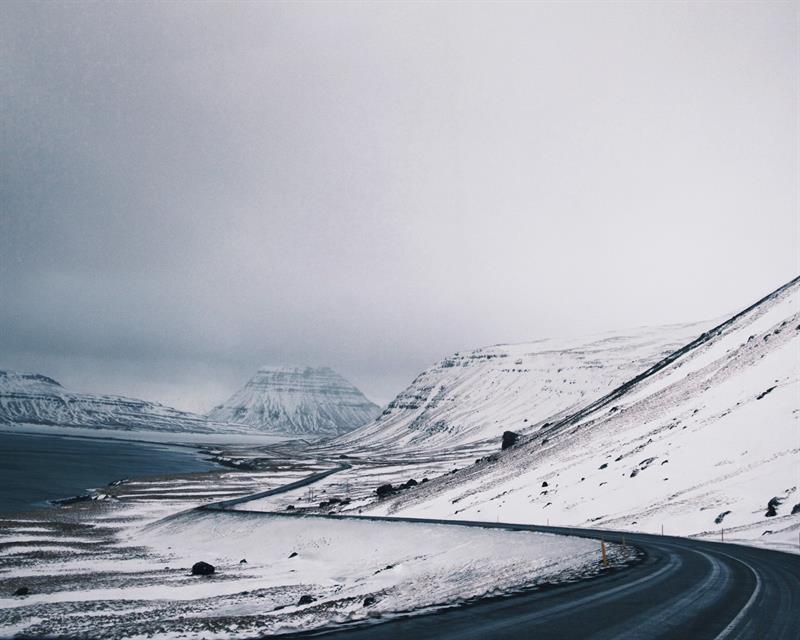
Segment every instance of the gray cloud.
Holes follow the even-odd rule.
[[[791,3],[617,4],[381,4],[17,3],[0,4],[0,354],[0,367],[40,370],[86,390],[131,393],[199,410],[215,404],[263,362],[328,363],[350,377],[376,400],[385,402],[423,367],[452,351],[486,344],[718,316],[758,297],[798,272],[797,32]]]

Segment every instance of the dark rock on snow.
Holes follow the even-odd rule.
[[[782,503],[782,499],[777,497],[773,497],[768,503],[766,512],[764,517],[773,517],[777,515],[777,507]]]
[[[505,450],[513,446],[518,442],[519,436],[517,433],[510,431],[505,431],[502,435],[501,449]]]
[[[313,596],[306,594],[300,597],[297,604],[298,606],[305,605],[313,603],[316,599]]]
[[[732,512],[728,510],[719,514],[715,519],[715,524],[721,524],[726,516]]]
[[[23,586],[16,589],[16,590],[13,595],[16,596],[23,596],[27,595],[31,592],[30,591],[28,587]]]
[[[191,571],[192,575],[199,575],[203,576],[208,575],[212,575],[215,571],[215,567],[212,565],[203,561],[199,561],[193,565]]]
[[[379,498],[385,497],[393,493],[395,489],[392,484],[388,483],[378,487],[376,490],[376,493]]]
[[[299,555],[298,554],[297,552],[292,552],[289,556],[290,559],[295,557]]]
[[[376,598],[373,596],[367,596],[364,600],[363,602],[363,606],[366,607],[373,605],[376,603]]]

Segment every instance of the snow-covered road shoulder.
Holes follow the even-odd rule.
[[[273,515],[237,512],[192,511],[143,528],[127,541],[144,551],[135,563],[143,575],[122,580],[87,581],[78,588],[11,599],[0,598],[0,634],[30,618],[36,623],[26,631],[35,635],[68,633],[110,638],[152,634],[156,637],[252,637],[256,635],[307,630],[335,624],[453,605],[476,598],[510,593],[542,584],[572,581],[600,571],[600,549],[598,541],[565,536],[452,525]],[[192,576],[189,569],[200,560],[216,567],[213,576]],[[94,570],[107,577],[112,566],[97,566]],[[612,561],[620,552],[610,547]],[[69,562],[65,560],[63,570],[69,572]]]

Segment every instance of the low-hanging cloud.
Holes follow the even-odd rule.
[[[136,394],[199,410],[214,405],[262,363],[320,363],[339,369],[379,402],[386,402],[422,368],[450,352],[492,343],[714,317],[741,306],[792,277],[797,270],[797,36],[791,3],[672,5],[591,4],[131,3],[5,3],[0,6],[0,355],[0,367],[41,371],[85,390]]]

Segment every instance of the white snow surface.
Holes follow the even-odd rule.
[[[425,517],[508,521],[659,532],[714,538],[739,541],[797,551],[800,526],[800,283],[797,279],[718,331],[711,331],[676,360],[573,419],[548,418],[552,425],[539,429],[517,447],[406,492],[392,500],[374,503],[368,512]],[[518,423],[531,412],[521,401],[513,408],[490,395],[487,411],[501,411],[504,423]],[[767,505],[773,501],[774,516]]]
[[[27,598],[0,597],[0,634],[22,631],[33,635],[66,633],[108,638],[233,638],[312,629],[323,625],[452,605],[478,596],[503,594],[544,583],[573,580],[599,571],[600,550],[598,541],[528,532],[429,524],[376,522],[367,520],[198,511],[180,514],[135,531],[128,529],[117,545],[147,550],[145,554],[65,555],[43,567],[36,563],[15,574],[33,581],[37,575],[80,575],[88,571],[97,578],[80,580],[67,588],[45,591],[53,582],[45,581]],[[207,577],[190,576],[190,567],[200,559],[214,565],[215,574]],[[623,560],[622,550],[611,546],[612,561]],[[304,594],[314,599],[309,604],[298,604]]]
[[[238,391],[229,400],[209,411],[208,418],[219,422],[246,425],[271,433],[282,435],[319,437],[340,435],[371,421],[380,413],[380,408],[369,400],[352,384],[328,367],[281,367],[263,367]]]
[[[527,343],[490,346],[465,353],[456,353],[424,371],[388,405],[379,419],[335,440],[334,446],[361,452],[383,453],[390,451],[406,453],[411,449],[450,447],[475,443],[492,438],[498,442],[504,430],[526,432],[564,416],[607,392],[700,334],[714,323],[706,322],[612,332],[576,339],[545,339]]]

